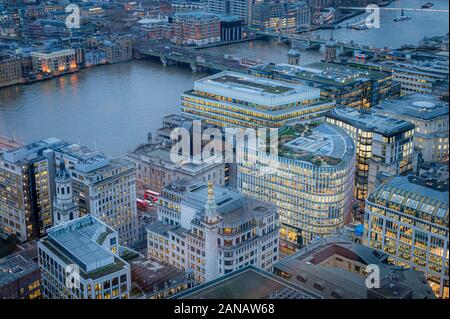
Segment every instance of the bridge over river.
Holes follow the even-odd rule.
[[[138,59],[145,57],[155,57],[159,58],[163,65],[166,66],[172,63],[181,63],[188,64],[191,68],[193,72],[197,72],[203,69],[207,69],[219,71],[229,70],[227,71],[246,72],[248,67],[260,64],[256,61],[254,61],[244,58],[236,58],[231,56],[207,53],[190,48],[181,47],[166,43],[146,41],[133,43],[133,57]]]

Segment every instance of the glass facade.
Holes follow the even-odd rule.
[[[434,195],[437,191],[427,187],[419,187],[423,189],[415,192],[418,188],[416,184],[407,182],[406,177],[396,177],[393,181],[379,187],[370,195],[366,202],[365,217],[365,227],[364,241],[367,246],[383,251],[390,255],[390,261],[400,266],[424,272],[430,284],[436,295],[442,298],[449,298],[448,274],[449,260],[448,243],[449,239],[448,223],[448,191],[441,194],[447,197],[447,203],[438,200]],[[398,189],[395,184],[401,185]]]
[[[312,119],[323,115],[323,113],[333,108],[335,103],[318,99],[300,101],[296,102],[269,108],[268,106],[248,102],[200,91],[191,90],[182,95],[181,101],[182,111],[183,115],[196,117],[204,120],[209,123],[222,127],[227,126],[232,126],[256,128],[261,127],[281,127],[289,123]]]
[[[285,248],[292,250],[303,247],[317,237],[323,237],[332,233],[346,222],[350,215],[354,184],[355,152],[350,137],[346,136],[348,144],[344,157],[336,161],[333,165],[304,160],[291,159],[281,156],[275,156],[246,148],[242,148],[243,160],[238,165],[238,187],[244,195],[275,204],[278,210],[282,224],[280,238]],[[276,163],[276,170],[268,163],[268,159]]]

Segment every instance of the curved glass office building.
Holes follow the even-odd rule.
[[[354,184],[355,156],[355,146],[351,137],[340,128],[327,124],[317,124],[311,123],[285,127],[279,131],[279,146],[277,155],[269,154],[246,147],[242,148],[242,158],[238,166],[238,187],[244,195],[275,204],[281,217],[282,227],[280,239],[284,248],[294,250],[303,247],[316,238],[326,236],[332,233],[350,218]]]

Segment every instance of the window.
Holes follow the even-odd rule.
[[[405,206],[410,208],[413,209],[417,209],[417,207],[419,203],[419,201],[409,198],[409,200],[408,198],[405,204]]]
[[[435,208],[434,206],[424,203],[421,206],[420,211],[425,213],[428,214],[432,214],[432,213]]]
[[[446,213],[446,209],[440,208],[437,211],[436,216],[440,218],[443,218],[444,217]]]
[[[404,198],[404,196],[397,194],[393,194],[391,198],[391,201],[395,203],[400,204],[403,202]]]

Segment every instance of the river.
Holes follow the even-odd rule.
[[[149,131],[153,131],[161,125],[161,117],[171,113],[179,113],[180,94],[193,86],[193,81],[207,75],[206,73],[192,73],[189,68],[176,66],[163,67],[159,61],[147,60],[136,61],[81,70],[80,72],[28,85],[20,85],[0,89],[0,134],[28,142],[55,136],[100,150],[111,156],[122,156],[128,150],[140,143],[145,142]],[[398,47],[404,44],[415,44],[424,36],[442,35],[448,32],[448,17],[447,13],[408,11],[413,20],[395,23],[392,20],[400,11],[381,10],[381,29],[358,31],[345,28],[335,30],[334,35],[339,40],[349,40],[378,47]],[[254,41],[207,49],[207,51],[260,60],[264,62],[286,62],[286,54],[290,47],[271,41],[258,40]],[[420,8],[424,0],[395,1],[389,8]],[[301,64],[319,60],[322,56],[323,51],[302,51]],[[448,9],[448,2],[444,0],[436,1],[433,9]],[[315,32],[324,36],[329,36],[330,30],[321,30]]]

